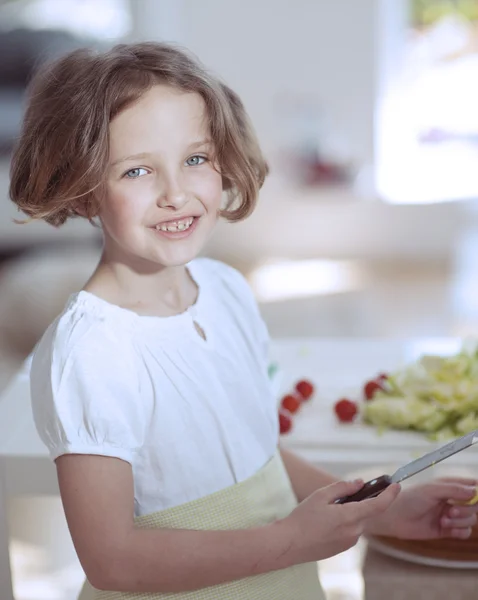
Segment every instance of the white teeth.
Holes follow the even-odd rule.
[[[174,232],[183,231],[189,228],[193,222],[193,218],[189,218],[189,219],[178,221],[171,222],[167,224],[156,225],[156,229],[158,230],[170,232]]]

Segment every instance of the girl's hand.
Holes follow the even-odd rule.
[[[276,524],[281,527],[290,541],[286,559],[289,564],[293,564],[316,561],[335,555],[355,545],[365,528],[367,521],[373,516],[381,513],[390,508],[400,490],[400,486],[396,484],[392,485],[376,498],[344,504],[334,504],[335,499],[355,493],[363,486],[363,480],[354,482],[337,482],[316,491],[306,499],[287,517]]]
[[[472,479],[452,478],[440,478],[424,484],[414,486],[403,491],[397,501],[387,511],[370,521],[367,528],[367,533],[390,536],[406,539],[424,540],[429,539],[452,538],[467,539],[471,534],[472,527],[477,523],[478,503],[467,507],[465,503],[471,500],[476,494],[477,481]]]

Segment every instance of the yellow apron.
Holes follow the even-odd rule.
[[[202,498],[158,512],[135,518],[135,526],[142,528],[173,528],[203,530],[223,530],[242,529],[264,525],[289,514],[298,504],[279,452],[268,463],[249,479]],[[78,600],[320,600],[324,598],[318,579],[317,563],[308,563],[194,591],[175,593],[131,593],[111,592],[96,590],[87,581]]]

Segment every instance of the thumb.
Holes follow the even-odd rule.
[[[354,494],[362,488],[365,482],[361,479],[357,479],[352,481],[339,481],[325,487],[320,490],[324,496],[327,503],[330,504],[334,503],[334,501],[342,497]]]
[[[429,484],[429,488],[431,496],[438,501],[442,500],[454,504],[463,504],[473,500],[477,493],[477,487],[459,482],[437,481]]]

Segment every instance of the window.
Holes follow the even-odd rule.
[[[397,67],[382,97],[378,120],[377,185],[381,197],[390,202],[405,204],[410,203],[426,203],[467,199],[478,196],[478,40],[478,0],[411,0],[408,4],[408,21],[403,27],[401,53]]]
[[[29,0],[17,2],[8,2],[0,8],[0,21],[15,26],[24,26],[34,29],[60,29],[82,37],[91,38],[101,40],[118,39],[127,34],[131,27],[131,22],[128,0]]]

